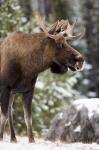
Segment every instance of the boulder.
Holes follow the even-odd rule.
[[[48,132],[46,136],[46,139],[51,141],[60,140],[68,143],[73,142],[82,142],[86,143],[95,142],[99,143],[99,98],[95,98],[91,99],[83,99],[77,100],[72,103],[68,106],[65,107],[67,108],[63,108],[61,112],[56,115],[51,122],[51,124]]]

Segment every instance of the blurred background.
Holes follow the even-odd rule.
[[[9,34],[14,31],[33,32],[40,32],[39,26],[37,20],[37,14],[45,15],[47,24],[49,26],[54,23],[58,19],[69,19],[71,23],[78,19],[78,25],[77,30],[80,31],[84,28],[86,29],[86,33],[83,39],[76,41],[71,43],[71,45],[83,54],[86,62],[85,67],[83,71],[74,73],[70,71],[62,76],[53,74],[48,70],[40,74],[38,79],[36,85],[34,96],[32,103],[32,107],[33,125],[35,133],[38,133],[39,136],[41,133],[46,132],[52,119],[57,112],[59,112],[62,108],[76,99],[86,97],[99,97],[99,0],[82,0],[84,1],[78,0],[0,0],[0,42]],[[17,93],[13,111],[14,115],[14,123],[16,127],[16,132],[19,133],[21,132],[24,136],[26,133],[26,127],[24,123],[23,115],[22,102],[22,96]]]

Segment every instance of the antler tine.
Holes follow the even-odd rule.
[[[73,32],[75,27],[77,24],[77,19],[71,26],[68,20],[68,25],[66,31],[67,37],[65,37],[65,40],[74,40],[79,39],[83,37],[85,33],[85,30],[81,33],[78,35],[73,36]]]
[[[45,26],[45,17],[43,16],[39,16],[38,20],[39,22],[39,24],[41,28],[44,32],[47,36],[48,34],[48,32]]]
[[[79,34],[75,36],[71,36],[65,37],[65,40],[74,40],[81,39],[85,34],[85,28],[84,31]]]
[[[65,30],[67,29],[68,23],[70,21],[66,20],[63,20],[62,29]]]
[[[61,21],[57,20],[59,21],[55,22],[49,31],[49,33],[52,33],[54,30],[54,33],[58,31],[60,32],[62,29],[63,31],[67,28],[68,20],[64,20],[62,19]]]
[[[54,23],[54,24],[49,31],[49,33],[52,33],[54,30],[54,33],[58,31],[60,31],[62,30],[60,29],[64,27],[64,23],[65,23],[63,19],[60,21],[58,19],[58,21]]]
[[[48,32],[45,26],[45,17],[41,16],[40,15],[38,20],[40,25],[40,26],[46,35],[47,36],[55,40],[59,40],[63,35],[65,31],[61,33],[61,32],[55,35],[53,35],[49,33]]]
[[[72,36],[73,32],[72,25],[71,26],[68,20],[68,24],[67,27],[66,32],[68,36]]]
[[[77,23],[77,18],[76,20],[71,26],[69,23],[70,29],[70,34],[73,35],[74,29]]]
[[[76,21],[71,25],[72,27],[72,32],[77,24],[77,18]]]
[[[50,34],[54,32],[55,33],[59,25],[59,20],[55,22],[49,30],[48,32],[50,33]]]

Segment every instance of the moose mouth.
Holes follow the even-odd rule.
[[[68,66],[71,71],[76,71],[76,69],[74,67]]]
[[[76,70],[73,66],[69,66],[66,64],[59,67],[62,67],[60,68],[64,68],[63,69],[68,71],[68,67],[71,71],[76,71]]]
[[[76,68],[70,65],[64,64],[65,65],[60,65],[60,68],[66,71],[68,71],[68,67],[71,71],[76,71]]]
[[[51,72],[60,74],[64,73],[68,71],[68,69],[67,65],[61,65],[54,62],[51,66]]]
[[[65,64],[63,65],[58,66],[62,69],[60,70],[64,70],[64,72],[67,72],[68,70],[69,69],[74,72],[78,70],[74,67],[70,65]]]
[[[63,74],[61,73],[66,73],[68,71],[68,67],[71,71],[76,71],[76,69],[74,67],[70,66],[66,65],[68,64],[64,64],[60,65],[62,64],[53,63],[51,66],[51,71],[54,73]]]

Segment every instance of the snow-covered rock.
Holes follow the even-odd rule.
[[[89,99],[80,99],[73,102],[73,103],[79,111],[84,105],[88,110],[88,115],[90,119],[94,114],[94,113],[98,113],[99,115],[99,98],[91,98]]]
[[[75,101],[69,106],[65,108],[58,114],[55,117],[52,121],[50,128],[47,135],[47,139],[52,140],[60,140],[68,142],[98,142],[99,144],[99,98],[89,98],[91,99],[85,98],[87,99],[80,99]]]

